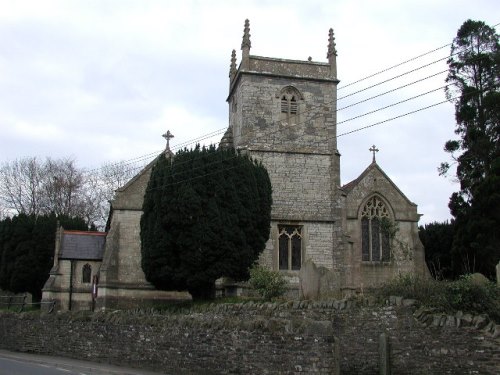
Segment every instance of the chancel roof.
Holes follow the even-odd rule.
[[[68,231],[64,230],[62,235],[61,242],[61,248],[59,258],[64,259],[89,260],[102,260],[104,251],[104,246],[107,233],[102,232]]]

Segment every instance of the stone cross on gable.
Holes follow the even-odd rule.
[[[168,151],[170,151],[169,142],[170,139],[175,137],[173,135],[169,130],[164,134],[161,136],[165,138],[167,142],[166,149]]]
[[[376,162],[375,153],[379,151],[379,149],[377,149],[375,145],[371,145],[373,146],[368,150],[371,151],[373,154],[373,158],[372,162],[374,163]]]

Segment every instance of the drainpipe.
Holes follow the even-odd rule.
[[[70,277],[69,296],[69,304],[68,308],[71,312],[72,306],[72,302],[73,284],[73,260],[70,260]]]

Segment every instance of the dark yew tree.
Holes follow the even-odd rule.
[[[49,272],[52,266],[55,248],[55,235],[57,227],[57,220],[66,229],[87,230],[87,226],[84,220],[80,218],[74,218],[62,215],[58,217],[54,214],[36,216],[32,215],[22,214],[0,221],[0,288],[16,293],[27,292],[33,294],[33,301],[41,300],[43,286],[48,278]]]
[[[214,147],[204,148],[197,147],[193,150],[179,151],[172,160],[162,154],[153,168],[150,180],[145,194],[141,224],[142,267],[148,280],[158,289],[169,290],[188,290],[195,299],[214,298],[215,280],[221,277],[230,277],[236,280],[246,280],[249,275],[249,267],[253,265],[264,248],[270,232],[271,194],[271,183],[267,172],[262,165],[232,150],[221,150]]]
[[[419,237],[425,249],[425,257],[427,265],[434,278],[439,280],[446,279],[453,279],[460,274],[456,273],[456,266],[453,261],[452,252],[452,248],[454,233],[454,222],[449,222],[447,221],[442,223],[436,222],[430,223],[419,227]]]
[[[455,232],[453,248],[453,254],[460,266],[462,273],[481,272],[490,277],[494,275],[494,267],[500,258],[500,96],[500,52],[498,35],[494,29],[483,22],[468,20],[460,28],[452,44],[447,81],[448,85],[446,91],[448,98],[454,102],[455,106],[456,127],[455,132],[460,138],[445,143],[445,151],[450,153],[457,166],[456,175],[460,185],[460,191],[452,194],[449,205],[452,214],[455,218]],[[445,174],[450,168],[450,163],[441,163],[440,174]]]

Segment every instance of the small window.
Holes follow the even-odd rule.
[[[297,104],[297,100],[296,102],[295,97],[292,97],[290,101],[290,114],[297,114],[297,108],[298,110]]]
[[[283,96],[281,100],[281,113],[287,114],[288,112],[288,101],[286,97],[287,96]]]
[[[291,86],[287,86],[281,90],[279,94],[275,96],[280,99],[280,109],[281,115],[280,120],[289,124],[297,124],[299,120],[298,118],[299,114],[299,102],[303,99],[301,94],[295,87]]]
[[[302,243],[301,226],[279,226],[279,249],[278,253],[279,261],[279,270],[300,270],[302,261]]]
[[[82,269],[82,283],[90,283],[91,281],[91,274],[92,272],[91,267],[89,264],[85,264]]]
[[[376,196],[370,198],[363,208],[361,215],[361,229],[362,235],[361,239],[362,245],[362,261],[386,262],[390,261],[390,244],[389,233],[383,230],[382,221],[389,219],[389,213],[386,207],[380,198]]]

